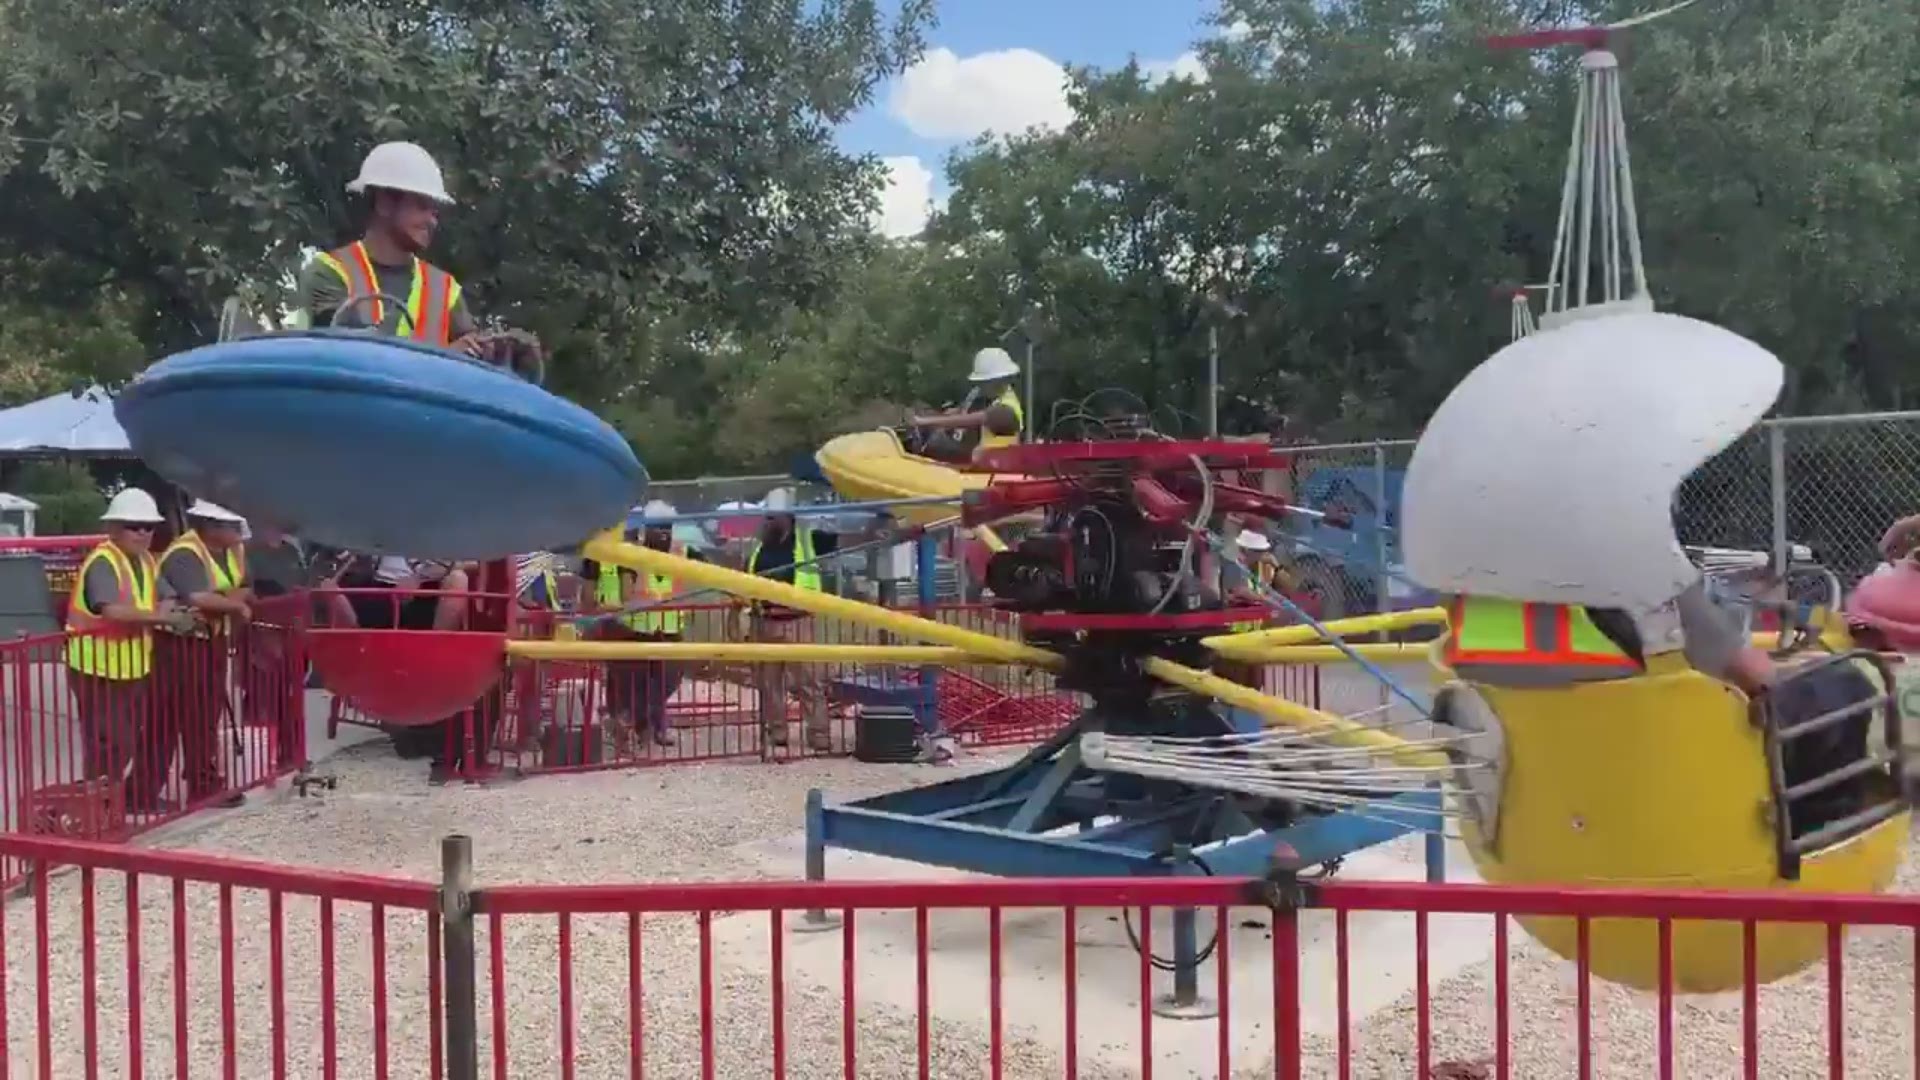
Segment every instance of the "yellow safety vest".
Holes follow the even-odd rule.
[[[626,602],[620,580],[620,568],[610,563],[600,563],[596,583],[596,599],[601,609],[618,610],[624,607]],[[642,613],[632,612],[615,616],[616,622],[637,632],[641,631]]]
[[[463,293],[459,282],[445,271],[415,256],[407,304],[408,323],[404,333],[414,339],[445,347],[451,342],[451,313]],[[347,286],[349,302],[364,296],[377,298],[365,302],[369,317],[376,327],[384,323],[384,301],[377,299],[380,292],[377,274],[363,242],[356,242],[346,247],[318,255],[320,261],[336,272]]]
[[[1015,433],[1011,435],[998,435],[982,427],[978,446],[985,448],[991,448],[1012,445],[1019,441],[1020,432],[1024,430],[1024,412],[1021,400],[1010,384],[999,395],[993,403],[995,405],[1004,405],[1012,409],[1017,420]]]
[[[229,548],[224,558],[216,559],[195,530],[188,530],[163,552],[160,561],[163,565],[165,560],[179,550],[191,551],[201,563],[207,575],[211,589],[216,592],[225,593],[243,586],[247,579],[244,544],[236,544]],[[232,618],[223,616],[212,628],[220,630],[228,629]]]
[[[91,610],[85,598],[85,579],[94,561],[104,558],[113,569],[118,586],[117,603],[130,605],[143,612],[155,611],[158,564],[150,553],[142,553],[139,576],[124,552],[110,542],[102,542],[81,562],[71,594],[66,625],[68,634],[67,663],[75,672],[115,680],[131,680],[145,677],[151,672],[152,640],[150,628],[114,622]]]
[[[819,591],[823,588],[821,575],[816,560],[811,528],[795,525],[793,584],[800,588],[813,591]],[[757,574],[761,543],[757,536],[751,545],[747,562],[747,573]]]
[[[1254,575],[1260,585],[1271,588],[1275,575],[1274,565],[1264,561],[1256,564]],[[1245,633],[1259,630],[1265,625],[1264,620],[1238,622],[1231,625],[1230,629],[1237,633]],[[1265,604],[1264,599],[1260,599],[1260,603]]]
[[[1450,634],[1445,653],[1446,663],[1464,679],[1511,684],[1540,685],[1630,677],[1640,672],[1640,665],[1598,627],[1584,607],[1480,597],[1455,597],[1450,612]]]

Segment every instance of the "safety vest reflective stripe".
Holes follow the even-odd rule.
[[[150,554],[141,553],[141,573],[136,575],[132,562],[113,543],[102,542],[81,562],[70,598],[66,626],[68,634],[67,663],[75,672],[116,680],[144,678],[151,671],[151,632],[146,626],[130,626],[107,619],[89,609],[85,596],[85,580],[95,560],[105,559],[117,577],[117,602],[146,612],[155,610],[157,563]]]
[[[637,632],[653,634],[676,634],[681,632],[683,613],[676,608],[651,608],[620,615],[616,621]],[[596,598],[603,608],[618,609],[626,606],[620,584],[618,567],[602,563],[596,585]],[[648,573],[645,579],[645,602],[650,605],[668,603],[677,592],[677,584],[671,576]],[[685,547],[674,543],[669,552],[677,557],[684,557]]]
[[[596,581],[596,601],[602,609],[617,611],[626,605],[621,584],[619,567],[612,564],[601,563]],[[640,630],[641,613],[624,613],[615,617],[616,622],[636,631]]]
[[[1015,413],[1016,427],[1013,435],[1001,435],[982,429],[979,444],[984,447],[994,447],[1010,445],[1018,442],[1020,432],[1024,430],[1024,410],[1019,396],[1009,385],[1000,394],[992,404],[1009,407]]]
[[[1584,607],[1475,597],[1456,597],[1451,607],[1451,632],[1447,649],[1448,665],[1457,669],[1462,664],[1520,667],[1636,671],[1639,665],[1594,623]]]
[[[796,527],[794,533],[794,557],[793,584],[800,588],[819,592],[823,588],[822,578],[816,562],[812,530],[805,527]],[[747,564],[747,572],[754,574],[759,573],[758,562],[761,549],[761,542],[755,538],[750,549]]]
[[[1255,564],[1252,573],[1253,578],[1260,586],[1270,589],[1275,579],[1275,568],[1271,562],[1262,561]],[[1264,621],[1245,621],[1232,624],[1230,628],[1233,632],[1244,633],[1261,629],[1264,625]],[[1264,597],[1257,601],[1264,605]]]
[[[656,608],[641,612],[641,624],[639,628],[643,633],[676,634],[681,632],[682,612],[675,608]],[[675,579],[668,575],[649,572],[645,575],[643,587],[648,604],[667,604],[678,591]],[[677,557],[685,557],[684,545],[672,544],[669,551]]]
[[[444,346],[451,342],[451,313],[463,293],[459,282],[446,272],[416,257],[407,300],[408,325],[404,334],[416,340]],[[340,275],[348,290],[348,301],[360,296],[374,296],[368,305],[371,321],[376,327],[384,324],[384,301],[379,299],[378,277],[362,241],[320,256],[321,261]]]
[[[236,543],[219,559],[212,554],[196,531],[188,530],[166,549],[160,560],[161,564],[178,550],[191,551],[201,563],[212,591],[227,592],[246,584],[246,568],[244,546]],[[222,630],[229,629],[231,617],[222,617],[213,626]]]

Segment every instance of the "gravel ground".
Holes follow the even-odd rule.
[[[421,764],[394,761],[381,743],[350,749],[328,763],[340,789],[317,800],[259,799],[243,809],[194,821],[152,839],[152,845],[290,864],[437,880],[439,837],[460,831],[474,837],[477,881],[565,883],[734,879],[766,876],[761,864],[732,849],[796,832],[806,791],[817,785],[838,801],[994,766],[1003,757],[973,757],[939,772],[834,760],[781,765],[715,764],[532,779],[492,788],[427,787]],[[220,971],[231,963],[237,1076],[272,1076],[272,915],[266,894],[236,889],[230,896],[236,948],[222,957],[220,890],[195,884],[186,888],[187,1009],[184,1025],[192,1075],[219,1075],[224,1053]],[[628,1077],[628,919],[594,916],[571,919],[573,1077]],[[648,916],[641,937],[647,1077],[699,1077],[699,926],[690,917]],[[504,921],[507,1076],[561,1076],[558,919],[515,916]],[[428,923],[422,912],[387,910],[380,919],[387,998],[385,1043],[394,1077],[429,1075]],[[84,878],[69,872],[52,880],[48,914],[52,1076],[86,1076]],[[174,906],[165,880],[141,879],[138,897],[141,1047],[147,1077],[176,1077]],[[285,1053],[290,1075],[322,1074],[323,920],[317,901],[291,896],[282,901]],[[374,917],[364,904],[338,904],[332,916],[338,1075],[375,1076]],[[128,1075],[127,904],[123,875],[101,872],[92,883],[99,1061],[102,1075]],[[727,1079],[771,1075],[771,982],[763,959],[758,966],[720,964],[712,990],[717,1076]],[[6,905],[6,1039],[10,1075],[38,1075],[36,910],[29,896]],[[843,1076],[839,988],[811,988],[790,976],[786,985],[787,1074],[798,1078]],[[914,1018],[876,1005],[870,996],[859,1005],[858,1075],[890,1080],[914,1074]],[[982,1075],[987,1071],[985,1026],[935,1020],[931,1056],[935,1076]],[[1061,1062],[1043,1047],[1010,1035],[1004,1055],[1007,1077],[1061,1076]],[[479,926],[480,1014],[483,1072],[489,1076],[494,1044],[490,933]]]
[[[748,762],[542,778],[492,788],[426,787],[420,764],[396,762],[376,743],[332,759],[341,789],[318,800],[260,799],[242,810],[189,822],[153,839],[152,844],[306,866],[437,879],[439,837],[459,831],[474,836],[479,883],[732,879],[765,876],[764,862],[739,849],[795,833],[808,787],[844,800],[992,766],[1001,758],[975,757],[942,772],[832,760],[769,766]],[[625,916],[571,919],[572,1046],[562,1047],[559,920],[514,916],[501,932],[509,1077],[559,1076],[563,1051],[580,1080],[627,1075],[629,937]],[[236,948],[222,957],[220,890],[193,885],[185,889],[186,1040],[193,1075],[220,1075],[223,1030],[234,1030],[237,1077],[272,1076],[273,911],[263,893],[231,893]],[[365,905],[339,904],[331,920],[338,1076],[376,1076],[375,977],[386,980],[385,1043],[395,1078],[429,1075],[428,920],[418,911],[388,911],[376,922]],[[94,964],[100,1074],[127,1075],[128,906],[122,875],[103,872],[92,883],[95,955],[85,954],[81,874],[56,876],[47,917],[52,1076],[86,1076],[85,969]],[[1846,960],[1847,1074],[1879,1078],[1913,1074],[1913,936],[1903,931],[1866,931],[1850,934]],[[648,916],[640,941],[647,1076],[699,1077],[700,927],[689,917]],[[1514,1077],[1575,1077],[1574,970],[1514,928],[1509,938]],[[716,1072],[722,1080],[771,1075],[771,983],[764,960],[742,963],[739,948],[718,947],[712,998]],[[137,906],[143,1076],[176,1077],[174,907],[165,881],[142,879]],[[317,902],[290,896],[281,904],[286,1059],[290,1076],[322,1074],[323,919]],[[1763,1076],[1825,1076],[1826,972],[1818,967],[1761,991]],[[1480,963],[1433,987],[1433,1063],[1486,1064],[1453,1076],[1492,1076],[1492,964]],[[38,1075],[36,910],[28,897],[5,907],[7,1053],[11,1075]],[[1594,982],[1595,1077],[1644,1077],[1656,1074],[1654,997]],[[785,985],[787,1075],[801,1078],[842,1076],[842,1015],[838,987],[809,985],[790,974]],[[1741,1014],[1738,994],[1678,999],[1675,1023],[1676,1075],[1689,1078],[1738,1077]],[[857,1075],[891,1080],[915,1074],[915,1018],[880,1003],[866,982],[883,962],[862,949]],[[1353,1076],[1402,1078],[1415,1075],[1412,991],[1355,1024]],[[931,1061],[936,1077],[987,1074],[984,1005],[977,1023],[934,1018]],[[1062,1076],[1058,1054],[1021,1034],[1022,1017],[1010,1015],[1003,1067],[1008,1078]],[[490,928],[479,926],[482,1073],[489,1076],[494,1044]],[[1082,1016],[1083,1047],[1138,1030],[1133,1015],[1110,1022]],[[1306,1075],[1334,1076],[1332,1039],[1312,1036]],[[222,965],[233,969],[232,1024],[223,1023]],[[1896,888],[1920,889],[1920,869],[1911,858]],[[1269,1001],[1240,994],[1233,1011],[1268,1009]],[[1081,1062],[1085,1077],[1134,1075]],[[1236,941],[1236,957],[1259,955],[1251,943]],[[1270,1061],[1238,1075],[1272,1075]]]

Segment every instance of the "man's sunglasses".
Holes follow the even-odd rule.
[[[132,532],[137,532],[150,533],[155,531],[157,527],[154,523],[120,523],[121,527]]]

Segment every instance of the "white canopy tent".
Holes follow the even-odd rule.
[[[0,456],[132,457],[132,453],[126,433],[115,419],[111,394],[95,385],[78,394],[64,392],[12,409],[0,410]]]

